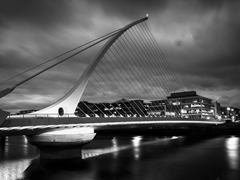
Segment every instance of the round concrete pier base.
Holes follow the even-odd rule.
[[[80,127],[76,128],[70,128],[57,130],[53,130],[49,132],[43,133],[37,135],[27,136],[27,138],[30,144],[37,146],[40,150],[40,158],[49,159],[66,159],[81,158],[81,150],[82,146],[94,139],[95,136],[94,129],[89,127]]]

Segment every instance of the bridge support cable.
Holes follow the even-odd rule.
[[[82,109],[82,107],[80,107],[79,106],[76,108],[75,113],[74,113],[75,115],[80,115],[81,114],[81,117],[90,117],[89,113],[87,113],[87,111],[85,109]],[[84,103],[82,102],[84,104],[84,107],[86,107],[87,109],[90,110],[91,113],[91,109],[88,108]],[[82,112],[82,113],[79,113]],[[82,115],[83,112],[83,115]],[[79,112],[80,111],[80,112]]]
[[[113,55],[116,60],[119,61],[119,65],[124,65],[122,61],[122,59],[129,57],[127,58],[131,57],[127,54],[127,56],[122,57],[122,55],[128,51],[121,51],[123,46],[120,47],[122,39],[118,40],[118,41],[120,45],[116,44],[113,47],[113,49],[110,49],[110,51]],[[121,73],[117,76],[121,78],[122,78],[120,82],[121,82],[122,86],[126,91],[130,91],[134,90],[135,93],[139,92],[137,91],[142,89],[141,88],[139,89],[133,82],[133,80],[129,81],[126,82],[126,77],[122,76],[125,74]],[[134,111],[138,112],[138,115],[140,116],[144,116],[145,113],[142,110],[140,106],[133,101],[136,107],[133,107]],[[128,66],[130,69],[132,73],[131,75],[128,70],[126,72],[125,76],[126,74],[129,78],[130,77],[137,71],[132,70],[132,67],[129,63]],[[134,76],[134,80],[136,80],[138,77],[139,76]],[[126,63],[127,62],[128,63],[132,60],[127,59]],[[139,111],[137,111],[138,108],[141,112],[141,114],[139,114]],[[144,109],[144,106],[141,107]],[[132,106],[131,103],[130,106]],[[117,59],[120,58],[119,60]],[[122,83],[125,82],[127,83]]]
[[[110,37],[114,35],[121,30],[119,29],[114,31],[113,31],[102,36],[87,42],[83,44],[71,49],[64,52],[53,57],[46,60],[43,60],[43,62],[37,65],[31,67],[25,70],[24,71],[14,75],[9,78],[4,80],[0,82],[0,84],[2,84],[6,82],[10,81],[10,80],[23,75],[23,74],[27,74],[26,73],[38,68],[55,60],[59,59],[59,58],[64,56],[77,50],[93,43],[97,41],[101,41],[101,39],[108,37]]]
[[[148,27],[149,26],[145,23],[143,23],[142,25],[141,23],[142,29],[145,33],[144,34],[145,39],[147,40],[146,43],[151,47],[150,50],[153,53],[157,56],[161,57],[161,59],[160,63],[157,64],[158,66],[161,65],[163,66],[164,74],[169,82],[171,79],[169,78],[174,76],[176,75],[169,70],[170,69],[169,64],[167,60],[166,56],[162,49],[160,48],[152,34]],[[154,49],[155,51],[152,50]]]
[[[141,47],[142,44],[142,48],[141,50],[140,48],[138,52],[139,54],[142,50],[143,49],[146,52],[144,53],[145,59],[144,58],[143,61],[142,65],[143,67],[147,67],[147,66],[151,67],[151,71],[149,71],[149,72],[151,76],[150,81],[152,86],[156,85],[157,82],[159,86],[157,86],[157,92],[163,97],[165,97],[167,94],[165,90],[163,91],[159,88],[164,87],[162,88],[167,89],[166,83],[162,83],[165,82],[167,82],[167,80],[165,77],[164,79],[165,75],[166,74],[162,73],[162,69],[160,66],[157,70],[156,68],[158,63],[154,63],[158,60],[159,60],[159,57],[155,56],[151,51],[153,49],[148,49],[150,48],[146,46],[148,42],[148,39],[143,39],[143,38],[145,35],[145,33],[140,33],[143,35],[141,36],[138,35],[140,34],[133,31],[133,35],[132,37],[136,39],[136,46]],[[159,81],[154,82],[154,77],[159,74],[160,71],[161,75],[162,81],[158,80]],[[138,26],[136,26],[135,29],[138,29]],[[141,32],[139,29],[138,32]],[[160,61],[161,63],[161,58]],[[152,60],[153,59],[155,60]]]
[[[111,50],[112,49],[108,50],[111,51]],[[137,112],[136,109],[135,111]],[[121,61],[120,60],[120,62],[121,62]],[[124,102],[124,104],[125,104],[125,103]]]
[[[159,54],[155,51],[159,49],[158,45],[154,45],[153,43],[153,39],[149,36],[149,30],[145,29],[145,26],[141,25],[143,27],[142,30],[146,33],[143,33],[144,36],[143,37],[146,42],[146,43],[149,47],[149,51],[157,58],[161,58],[161,62],[160,60],[159,63],[156,63],[156,61],[153,62],[155,66],[156,64],[162,71],[162,75],[166,78],[165,81],[168,82],[172,79],[170,79],[171,73],[169,72],[169,68],[166,63],[165,64],[166,59],[163,52],[161,50],[161,54],[160,52]],[[168,86],[165,86],[167,90],[169,90]],[[171,91],[167,91],[168,94]],[[145,23],[144,25],[146,25],[147,26]]]
[[[31,113],[31,115],[52,114],[57,113],[60,108],[64,110],[65,113],[73,114],[75,111],[78,104],[87,85],[89,80],[89,78],[94,71],[97,66],[107,52],[108,50],[123,33],[129,29],[137,24],[142,23],[142,22],[147,20],[148,18],[149,17],[144,17],[127,25],[119,30],[115,35],[108,39],[108,40],[99,52],[97,56],[88,66],[85,71],[84,71],[75,85],[69,92],[60,99],[50,106],[35,112]]]
[[[158,49],[156,49],[159,53],[160,54],[162,55],[163,59],[163,64],[165,64],[165,68],[168,73],[172,75],[175,81],[180,82],[182,83],[180,84],[185,86],[183,87],[186,88],[184,83],[182,79],[178,77],[176,73],[173,72],[175,71],[171,71],[172,73],[169,72],[170,68],[170,66],[167,60],[167,55],[166,55],[158,44],[155,38],[154,37],[154,36],[149,28],[149,25],[148,27],[147,23],[144,22],[139,25],[146,27],[145,28],[146,32],[148,32],[148,34],[151,40],[151,43]]]
[[[95,108],[96,106],[96,108],[100,113],[101,111],[101,115],[94,112],[94,110],[90,107],[83,101],[80,101],[82,102],[78,102],[80,103],[78,104],[83,103],[86,108],[87,106],[88,111],[89,109],[91,113],[96,117],[97,116],[101,117],[101,116],[105,117],[106,116],[111,117],[105,113],[94,103],[92,104]],[[79,106],[76,108],[75,114],[80,116],[82,115],[80,115],[76,112],[78,108],[81,112],[83,111],[81,107],[82,106],[77,105]],[[88,113],[84,113],[84,114],[86,118],[86,115],[90,116],[89,115]]]
[[[96,72],[90,77],[97,83],[94,83],[94,89],[102,90],[103,93],[105,90],[102,84],[98,83],[101,82],[104,78],[103,76],[102,78],[102,73],[99,73],[98,71],[94,71]],[[128,113],[123,109],[122,109],[124,113],[125,114],[120,113],[118,109],[117,110],[113,104],[111,107],[112,108],[116,111],[114,112],[117,112],[119,116],[123,115],[123,117],[127,115]],[[112,116],[116,116],[116,114],[112,114],[114,113],[110,111],[108,106],[107,108],[105,104],[106,103],[97,103],[101,105],[106,109],[108,109],[106,110],[111,113],[110,114],[109,116],[114,117]],[[127,107],[124,101],[123,104],[128,110],[131,114],[131,116],[135,116],[134,115],[130,109],[129,110],[128,105]],[[109,76],[107,79],[109,80]],[[100,65],[99,69],[101,67]]]
[[[107,104],[103,102],[101,103],[98,102],[97,104],[98,104],[104,107],[104,109],[105,109],[111,114],[107,115],[110,117],[114,117],[117,115],[113,113],[110,109],[114,109],[114,110],[119,116],[123,115],[124,118],[125,114],[126,116],[128,114],[125,112],[126,111],[122,109],[124,113],[124,114],[123,114],[117,109],[116,108],[114,105],[114,104],[109,103],[108,102],[109,106],[108,108],[105,104]],[[105,91],[104,90],[104,88],[98,85],[96,88],[96,89],[101,90]],[[98,81],[98,79],[97,81],[95,75],[94,78],[95,76],[94,81],[95,79],[97,83]],[[85,101],[87,101],[88,98],[86,96],[85,99],[86,97]],[[132,116],[134,115],[130,110],[130,112]],[[90,103],[91,101],[94,105],[95,102],[94,102],[90,100]],[[101,108],[97,108],[101,111],[103,111],[99,109]],[[127,106],[124,107],[128,108]],[[124,104],[125,106],[125,103]]]
[[[137,85],[133,84],[133,86],[137,88],[137,90],[141,90],[142,88],[139,82],[140,82],[139,78],[141,78],[141,72],[137,70],[135,70],[136,68],[134,67],[138,67],[142,64],[139,63],[139,60],[142,58],[140,57],[139,57],[135,50],[132,46],[130,47],[129,48],[130,42],[127,42],[127,39],[125,39],[125,35],[124,33],[122,41],[118,42],[120,43],[122,47],[127,47],[126,50],[124,49],[123,51],[127,52],[126,53],[128,57],[130,57],[129,61],[127,62],[129,63],[128,66],[131,67],[131,70],[134,75],[135,75],[137,81]],[[150,81],[145,78],[150,76],[143,76],[141,80],[144,80],[144,82],[148,82]],[[135,59],[138,59],[138,60],[137,64],[134,64]],[[136,54],[136,57],[132,56],[132,54]],[[131,52],[129,52],[129,49],[131,49]],[[121,53],[122,55],[122,52]]]
[[[147,71],[146,72],[145,67],[151,67],[146,62],[151,62],[151,56],[149,56],[148,51],[144,48],[140,47],[144,45],[144,42],[143,44],[139,43],[140,39],[138,37],[134,37],[133,33],[132,32],[134,29],[133,27],[132,31],[130,31],[130,35],[127,37],[124,36],[123,38],[125,38],[126,42],[125,46],[126,45],[130,45],[131,47],[136,46],[136,48],[134,49],[136,56],[137,54],[138,62],[138,66],[143,67],[142,69],[146,75],[147,76],[143,76],[144,81],[148,83],[146,84],[151,84],[153,86],[154,84],[152,80],[152,77],[154,77],[153,72],[154,67],[153,69],[152,66],[150,72],[149,70]],[[155,99],[156,95],[151,91],[150,90],[152,97],[154,97]],[[161,92],[158,91],[158,93],[162,96]],[[128,38],[131,41],[129,42],[128,43]],[[140,57],[139,54],[142,54]],[[154,107],[153,107],[154,109],[156,108]],[[141,71],[140,74],[141,76]]]
[[[114,67],[120,69],[118,71],[122,68],[121,65],[123,65],[121,59],[117,59],[120,58],[118,51],[118,48],[115,49],[116,44],[115,43],[111,49],[109,49],[109,53],[106,55],[110,57],[106,58],[111,61],[110,62],[106,64],[111,65],[111,62],[115,61],[119,63],[118,64],[117,67]],[[129,82],[126,82],[126,78],[125,76],[124,78],[122,73],[119,74],[115,73],[111,76],[116,78],[115,81],[118,80],[119,86],[123,92],[123,94],[126,93],[127,90],[131,90],[132,88],[132,86],[129,86]],[[138,116],[144,116],[144,112],[142,110],[140,115],[139,111],[137,109],[141,110],[141,108],[133,101],[136,107],[134,107],[130,104],[129,104],[132,108],[135,113],[133,113],[133,115],[137,113]],[[127,75],[129,78],[130,76],[127,71],[125,75]],[[109,66],[109,69],[113,68],[114,66],[114,63],[113,66]],[[119,80],[120,78],[120,82]],[[125,82],[127,83],[124,83]]]
[[[107,106],[103,103],[97,103],[103,106],[105,111],[107,108],[107,110],[109,113],[109,115],[107,115],[108,117],[112,117],[113,115],[113,113],[108,109],[110,108],[106,107]],[[105,114],[106,115],[106,113],[103,112],[103,110],[101,110],[98,106],[94,104],[96,102],[92,102],[97,109],[101,112],[102,112],[103,116]],[[81,103],[85,101],[86,100],[81,100],[78,105],[77,110],[78,108],[81,109]],[[98,85],[96,88],[97,89],[101,89]],[[88,105],[88,110],[90,108]],[[95,115],[97,114],[95,113],[94,113]],[[89,103],[91,103],[90,101]]]
[[[90,112],[94,115],[96,115],[92,109],[83,101],[83,105],[84,103],[85,107],[89,108],[87,109],[91,111]]]
[[[156,81],[160,83],[158,87],[164,87],[165,91],[161,91],[165,94],[163,95],[166,96],[171,92],[168,87],[167,85],[167,81],[168,83],[169,81],[168,77],[167,79],[166,68],[162,68],[165,67],[161,65],[162,61],[162,57],[160,56],[156,56],[156,54],[154,52],[154,47],[149,46],[149,41],[151,41],[150,39],[146,38],[146,33],[141,33],[144,35],[140,37],[137,38],[139,38],[141,42],[146,42],[142,45],[148,45],[148,49],[146,46],[145,47],[147,51],[146,52],[151,56],[155,58],[155,60],[153,61],[149,61],[149,65],[150,64],[152,65],[152,69],[154,72],[153,77],[159,74],[158,72],[162,73],[161,74],[162,81]],[[137,30],[138,31],[143,31],[141,28],[140,30],[138,26],[137,26],[135,27]],[[155,61],[158,60],[159,60],[160,58],[160,62]],[[158,67],[157,72],[156,71],[156,67]],[[136,34],[138,33],[133,33]]]
[[[79,111],[77,110],[81,111],[82,114],[83,112],[84,117],[89,117],[89,116],[81,107],[77,107],[75,113],[76,115],[76,111]],[[79,115],[79,112],[78,113]]]
[[[121,69],[116,67],[117,66],[119,67],[119,64],[115,66],[111,66],[111,62],[109,62],[109,60],[112,61],[114,60],[114,58],[113,54],[112,49],[109,49],[108,55],[107,53],[105,56],[105,57],[101,63],[96,69],[94,75],[93,73],[93,77],[97,74],[98,77],[101,77],[104,72],[109,71],[111,71],[113,69]],[[103,81],[106,79],[111,82],[118,82],[120,88],[117,90],[122,90],[126,88],[125,86],[123,85],[125,85],[129,86],[127,84],[122,85],[121,81],[125,80],[120,76],[115,76],[116,73],[115,73],[110,76],[109,77],[108,73],[104,73],[106,74],[105,77],[100,78],[95,84],[99,84],[97,83]],[[128,105],[123,101],[122,103],[128,110],[131,114],[133,117],[135,113],[131,112],[133,111],[129,109]],[[138,112],[133,106],[132,109],[139,114],[137,115],[139,116],[143,116],[138,113]],[[118,110],[115,111],[121,114]],[[101,70],[100,71],[100,72],[97,71]],[[90,88],[93,89],[93,87]],[[120,78],[120,82],[119,80]],[[130,105],[131,107],[131,104]]]
[[[130,45],[129,50],[130,48],[134,49],[134,54],[136,54],[136,58],[138,59],[138,64],[129,65],[132,66],[137,66],[142,67],[142,71],[146,75],[142,77],[145,83],[152,85],[150,86],[154,86],[154,85],[152,77],[154,77],[153,73],[153,69],[155,69],[151,67],[151,69],[147,71],[145,69],[146,67],[150,67],[149,64],[149,62],[153,61],[150,59],[154,58],[152,57],[148,54],[148,50],[143,47],[144,43],[143,44],[139,43],[140,39],[138,37],[134,37],[134,34],[136,33],[133,33],[135,26],[130,33],[123,37],[124,38],[126,42],[122,41],[124,42],[126,46]],[[152,91],[150,91],[153,98],[156,99],[156,96]],[[161,90],[157,92],[159,93],[158,95],[157,93],[158,98],[160,93],[163,98]],[[138,72],[137,75],[140,76],[142,72]],[[130,53],[129,51],[129,55],[130,57],[132,53],[133,54],[132,50]],[[153,108],[156,110],[156,109],[154,106]],[[137,47],[135,48],[131,48],[133,47]],[[141,54],[141,56],[138,55]]]
[[[140,65],[140,64],[138,61],[137,64],[134,64],[135,59],[140,59],[140,57],[136,56],[132,56],[132,54],[135,54],[135,50],[132,49],[130,54],[129,49],[131,48],[127,46],[130,44],[124,40],[123,41],[118,42],[123,46],[121,47],[126,47],[126,50],[123,50],[127,55],[130,59],[127,61],[130,68],[129,68],[134,76],[136,77],[135,80],[136,83],[133,82],[132,84],[131,82],[129,83],[133,85],[130,87],[132,88],[138,93],[139,89],[141,92],[143,88],[141,86],[140,82],[143,81],[144,81],[145,83],[150,81],[146,80],[146,77],[150,77],[148,76],[143,76],[141,79],[141,72],[137,70],[136,71],[136,67],[139,67]],[[119,54],[123,54],[123,52],[119,52]],[[123,39],[125,38],[125,34],[123,37]]]
[[[152,59],[154,58],[150,53],[149,55],[149,50],[145,47],[144,46],[145,43],[140,43],[140,37],[137,37],[134,35],[138,34],[133,31],[133,32],[129,32],[132,33],[132,36],[129,36],[129,40],[130,39],[135,42],[137,47],[141,47],[141,49],[137,52],[138,54],[142,52],[143,52],[145,53],[141,53],[145,56],[145,59],[143,59],[143,62],[141,61],[140,62],[142,62],[142,68],[143,67],[150,67],[151,69],[149,72],[148,70],[149,76],[145,76],[147,77],[152,77],[148,80],[152,85],[153,86],[154,86],[153,79],[154,75],[153,73],[155,70],[155,66],[150,66],[152,63]],[[160,85],[161,86],[158,86],[157,91],[159,94],[157,95],[161,95],[163,98],[163,92],[161,91],[159,91],[159,87],[164,87],[163,86],[162,82]],[[135,41],[133,40],[132,39],[132,38],[136,39]],[[159,58],[157,58],[155,56],[155,59],[155,60]],[[156,99],[156,96],[154,96],[154,99]],[[160,70],[159,68],[158,72]],[[141,58],[139,59],[141,60]],[[164,80],[163,78],[162,80]],[[161,82],[160,80],[159,82]],[[155,108],[154,106],[153,108]],[[137,29],[137,26],[136,27]],[[133,29],[134,31],[134,28]]]
[[[161,49],[161,48],[158,47],[158,45],[153,43],[154,39],[148,35],[151,33],[146,27],[149,27],[145,24],[140,25],[145,27],[142,29],[147,33],[144,34],[146,39],[147,39],[147,43],[150,44],[150,51],[157,55],[155,56],[160,56],[162,60],[160,63],[155,63],[159,68],[164,67],[163,70],[163,74],[165,78],[165,82],[170,82],[172,81],[171,77],[175,77],[169,72],[169,67],[167,61],[166,62],[166,57]],[[169,110],[175,112],[179,112],[180,110],[180,109],[174,106],[169,106]],[[167,94],[170,94],[173,90],[171,89],[167,86],[165,86],[166,91],[167,89]],[[160,53],[157,53],[156,50],[158,51],[158,49],[160,49]],[[155,49],[155,51],[152,50]]]
[[[122,87],[127,91],[132,90],[137,93],[139,89],[140,90],[142,89],[138,87],[138,83],[136,87],[133,81],[129,81],[123,84],[123,83],[122,82],[124,82],[126,78],[122,77],[123,73],[120,73],[118,77],[122,78],[122,80],[121,85],[122,83]],[[120,58],[119,63],[119,64],[123,65],[123,63],[121,59],[128,57],[129,59],[130,55],[129,57],[128,53],[126,57],[122,57],[122,56],[124,53],[124,51],[121,51],[121,47],[118,46],[118,44],[115,44],[113,47],[113,49],[110,49],[110,51],[113,55],[117,61],[117,58]],[[139,116],[144,116],[145,113],[142,110],[142,108],[145,109],[143,105],[141,109],[141,107],[138,107],[140,106],[133,101],[134,104],[136,105],[136,108],[135,107],[133,107],[134,111],[136,111],[137,112]],[[132,74],[136,73],[136,71],[132,70],[132,67],[129,63],[128,66],[132,71]],[[127,70],[125,75],[128,75],[126,76],[130,77],[132,76]],[[141,114],[138,113],[140,112],[136,110],[137,107],[141,112]],[[138,76],[133,76],[135,77],[135,81],[138,77]],[[120,44],[121,46],[121,43],[120,43],[122,39],[118,41]],[[128,63],[132,60],[129,60],[125,62],[129,62]],[[115,52],[113,51],[114,49],[115,51]],[[130,106],[132,106],[131,103]],[[126,50],[125,53],[127,52]]]
[[[133,27],[124,32],[121,37],[116,40],[108,50],[104,56],[103,59],[96,68],[95,73],[104,77],[97,77],[98,81],[106,82],[107,74],[110,82],[118,82],[116,93],[121,97],[130,97],[130,99],[149,99],[149,94],[151,97],[151,99],[157,99],[165,97],[169,93],[171,92],[166,83],[161,82],[168,81],[167,76],[171,76],[163,69],[165,68],[161,63],[163,58],[161,54],[154,52],[156,48],[151,43],[147,42],[152,40],[147,35],[141,28],[144,26],[140,26],[141,22],[140,24]],[[142,104],[137,104],[134,100],[130,105],[134,115],[135,111],[139,117],[146,113],[142,110],[147,108]],[[163,106],[158,105],[150,107],[151,110],[156,112],[161,111],[166,112],[166,108],[163,108]],[[177,111],[174,106],[168,110],[175,112]],[[147,89],[145,86],[150,87],[156,85],[153,90],[151,88]],[[156,80],[156,76],[162,79]],[[146,71],[145,67],[150,68]],[[159,74],[159,70],[161,76],[157,76]],[[122,103],[127,107],[126,103]],[[103,87],[104,90],[108,88]],[[154,48],[152,50],[152,45]]]
[[[96,59],[92,61],[83,73],[74,87],[63,97],[52,105],[39,111],[30,114],[46,114],[55,113],[61,108],[66,113],[73,113],[78,103],[79,113],[85,116],[122,116],[130,116],[145,117],[149,115],[146,108],[145,100],[159,100],[165,98],[171,91],[171,83],[174,76],[171,71],[168,71],[166,64],[166,58],[154,39],[145,22],[147,17],[138,20],[118,30],[112,32],[89,43],[68,51],[54,58],[47,60],[50,62],[60,57],[64,58],[47,67],[24,80],[9,89],[10,93],[17,87],[44,72],[66,61],[101,42],[108,39],[108,40],[99,53]],[[148,108],[156,115],[157,113],[166,115],[166,111],[178,112],[177,107],[165,104],[165,107],[160,107],[159,103]],[[68,57],[62,57],[70,53]],[[127,100],[119,100],[123,98],[127,98]],[[8,93],[4,91],[3,96]],[[92,103],[89,99],[93,99]],[[82,102],[83,107],[80,107]],[[110,106],[113,110],[109,109]],[[1,91],[0,96],[1,99]]]
[[[140,56],[139,59],[142,67],[148,67],[151,68],[150,71],[146,71],[145,68],[143,68],[144,73],[149,74],[148,76],[144,76],[147,78],[147,82],[151,82],[150,83],[153,88],[155,84],[156,86],[156,82],[154,82],[154,77],[155,77],[157,73],[156,68],[153,64],[152,59],[158,60],[158,57],[154,57],[150,52],[148,48],[145,46],[146,42],[142,40],[142,39],[139,33],[134,31],[136,27],[138,26],[134,27],[132,31],[130,32],[132,36],[129,36],[129,38],[137,48],[136,54],[140,54],[142,51],[143,56]],[[160,83],[157,89],[158,97],[159,95],[163,97],[166,95],[165,91],[160,91],[159,88],[163,86],[165,90],[164,84],[161,83],[161,81],[156,81]],[[153,91],[152,94],[155,99],[156,95]],[[145,36],[143,35],[145,34],[141,33],[142,36]],[[161,69],[158,69],[158,71],[161,71]]]
[[[156,46],[156,53],[161,54],[163,58],[163,65],[165,65],[165,69],[170,76],[171,77],[172,77],[175,82],[179,82],[180,84],[183,88],[183,89],[187,89],[185,84],[183,80],[180,78],[179,77],[176,73],[173,72],[175,71],[170,71],[169,73],[170,67],[170,66],[167,60],[167,56],[160,47],[157,42],[155,38],[154,37],[154,36],[149,28],[149,26],[144,22],[145,23],[141,23],[140,26],[144,26],[146,32],[149,32],[147,33],[151,40],[150,42],[152,43],[155,48]]]
[[[169,78],[169,73],[166,72],[168,71],[166,67],[162,65],[162,59],[163,57],[156,54],[154,51],[156,48],[157,47],[153,47],[148,43],[152,41],[148,38],[147,39],[146,30],[145,33],[141,33],[144,35],[138,38],[142,39],[142,42],[146,42],[142,44],[144,44],[148,45],[147,52],[151,54],[151,56],[155,58],[155,60],[153,61],[149,61],[150,64],[154,66],[152,66],[153,71],[155,71],[155,75],[158,77],[159,71],[162,79],[162,81],[156,81],[159,82],[159,86],[157,87],[164,87],[165,91],[163,91],[165,98],[169,93],[170,95],[171,91],[167,84],[169,82],[170,82]],[[171,106],[169,106],[169,110],[175,112],[177,112],[175,107],[171,108]],[[140,30],[138,26],[136,26],[136,29],[138,29],[138,31],[143,31],[141,28]],[[156,67],[158,67],[157,69],[157,73],[156,71]],[[160,58],[160,61],[155,61],[158,60],[159,60]],[[154,78],[154,75],[153,76]]]
[[[9,78],[1,82],[3,83],[10,80],[20,76],[27,73],[28,72],[38,68],[42,66],[55,60],[58,60],[58,61],[48,67],[41,70],[27,78],[21,81],[9,88],[3,89],[5,90],[0,91],[0,98],[1,98],[9,94],[15,89],[19,86],[23,84],[41,74],[64,62],[81,53],[98,44],[104,41],[117,34],[120,30],[121,29],[117,30],[116,30],[105,35],[90,41],[73,49],[67,51],[63,53],[52,58],[48,59],[42,63],[39,64],[28,69]],[[70,53],[71,53],[73,53],[68,56],[64,58],[59,60],[58,59]]]
[[[132,34],[131,31],[136,27],[133,27],[129,32],[124,34],[123,37],[122,42],[120,39],[120,43],[123,47],[127,47],[125,51],[127,54],[127,56],[131,58],[128,62],[129,62],[129,67],[141,67],[144,72],[143,73],[147,76],[143,76],[141,77],[142,73],[141,71],[134,71],[134,69],[132,69],[132,72],[134,72],[136,77],[140,77],[142,81],[143,79],[145,83],[149,84],[149,83],[151,80],[151,78],[149,78],[151,74],[151,71],[146,72],[146,71],[143,70],[146,68],[143,68],[148,66],[144,65],[143,66],[142,59],[144,61],[148,59],[148,57],[143,58],[143,56],[145,56],[146,53],[143,51],[139,51],[138,49],[138,45],[135,44],[137,43],[133,41],[131,37],[132,36],[126,37],[130,34],[128,33]],[[137,88],[141,90],[142,88],[138,82],[138,86]],[[142,56],[139,56],[139,54],[142,54]],[[138,41],[138,39],[134,40],[136,41]],[[136,62],[136,59],[139,60]],[[132,41],[128,41],[128,39],[130,40]],[[131,53],[130,51],[131,49]],[[135,54],[135,58],[134,56]],[[134,48],[135,47],[137,48]],[[131,62],[133,63],[130,63]]]
[[[170,67],[165,54],[158,44],[157,44],[156,40],[153,36],[152,32],[150,31],[148,25],[147,27],[147,23],[143,23],[138,26],[144,27],[142,29],[147,33],[144,33],[145,37],[146,38],[150,40],[145,43],[147,43],[153,48],[149,49],[154,53],[156,54],[157,52],[157,55],[162,57],[162,61],[157,65],[161,65],[160,64],[165,68],[162,70],[165,70],[164,75],[165,73],[167,82],[172,82],[174,80],[176,82],[181,82],[177,76],[173,71],[170,71]],[[176,110],[180,112],[180,110],[181,108],[173,106],[173,109],[176,113]],[[168,88],[168,94],[174,90]],[[155,49],[155,51],[152,51],[152,49]],[[184,83],[180,84],[183,85],[183,84]]]
[[[82,117],[91,117],[91,114],[94,114],[95,116],[95,114],[89,106],[83,101],[81,103],[83,104],[85,108],[83,109],[81,108],[84,108],[80,106],[79,108],[79,105],[76,109],[74,114],[77,115],[81,116]],[[83,115],[80,113],[81,111],[83,114]]]
[[[99,111],[103,114],[104,117],[107,116],[95,103],[93,103],[94,105],[98,110]],[[108,117],[109,117],[109,116],[108,115]]]
[[[108,50],[111,51],[111,50],[112,49]],[[124,37],[124,34],[123,35]],[[121,62],[121,61],[120,60],[120,62]]]
[[[119,56],[115,55],[114,51],[111,49],[113,48],[112,46],[110,50],[109,48],[109,53],[106,54],[106,59],[105,59],[101,62],[104,63],[104,69],[104,71],[108,71],[109,70],[113,69],[113,68],[117,70],[118,69],[120,69],[119,65],[119,64],[123,64],[121,62],[121,60],[115,59],[115,58]],[[113,61],[114,58],[117,62],[118,60],[119,62],[120,63],[117,65],[110,66],[110,62],[106,63],[107,60],[108,62],[108,58],[109,59]],[[118,76],[116,76],[116,79],[110,81],[118,81],[120,85],[121,83],[122,85],[121,81],[124,81],[124,78],[122,78],[121,74]],[[125,89],[126,87],[124,86],[128,86],[128,84],[123,84],[125,85],[121,86],[121,89]],[[143,112],[140,114],[138,113],[138,116],[143,116],[144,114],[144,112]],[[123,102],[123,105],[129,109],[125,102]],[[137,112],[138,112],[134,107],[132,107],[136,113]],[[101,69],[101,67],[103,67],[103,66],[99,66],[97,69]],[[115,73],[110,77],[114,77],[116,73]],[[133,103],[137,106],[138,106],[134,101]],[[107,70],[106,67],[109,67],[109,69]],[[96,73],[99,74],[103,74],[103,72],[101,73]],[[139,107],[137,108],[141,110],[141,108]],[[127,87],[128,88],[133,88],[131,87]],[[118,80],[121,79],[120,81]],[[116,67],[117,66],[119,67]],[[130,105],[131,107],[131,104]],[[132,115],[132,112],[131,113]]]
[[[117,79],[113,79],[111,78],[115,76],[110,76],[108,75],[110,74],[106,73],[105,77],[103,77],[104,72],[108,72],[106,71],[113,69],[114,67],[109,66],[109,63],[105,63],[107,60],[109,58],[112,59],[109,57],[108,56],[108,54],[105,55],[106,60],[101,62],[105,65],[99,66],[98,67],[95,71],[95,73],[91,76],[95,81],[94,85],[99,85],[97,87],[94,86],[94,89],[102,90],[102,92],[105,92],[106,89],[105,88],[102,84],[100,85],[99,86],[100,83],[98,82],[102,82],[106,77],[106,79],[111,81],[115,81]],[[134,116],[134,114],[129,108],[124,101],[122,103],[126,109],[130,112],[131,116]],[[120,113],[118,109],[117,110],[113,104],[112,107],[115,111],[116,112],[120,115],[122,115],[122,113]],[[123,109],[122,109],[125,115],[129,114]],[[107,108],[104,103],[99,103],[101,104],[106,108]],[[105,68],[109,67],[109,69],[107,69]],[[103,68],[104,66],[104,70]],[[100,73],[99,71],[100,69]]]

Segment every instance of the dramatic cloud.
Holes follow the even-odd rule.
[[[115,70],[109,69],[96,70],[96,73],[102,73],[103,78],[93,76],[84,97],[91,99],[97,97],[112,97],[119,98],[123,96],[136,98],[149,96],[149,100],[158,92],[161,99],[164,87],[168,84],[171,90],[195,90],[202,94],[220,102],[225,105],[240,106],[240,86],[239,82],[240,56],[240,2],[236,0],[136,0],[129,1],[125,0],[78,0],[21,0],[2,0],[0,8],[0,82],[34,65],[41,63],[45,59],[56,55],[108,32],[115,30],[134,20],[144,16],[148,12],[150,16],[148,24],[157,41],[166,54],[170,66],[171,76],[168,82],[163,82],[159,79],[163,76],[158,66],[132,64],[144,74],[149,73],[158,84],[151,84],[141,74],[137,80],[131,74],[131,70],[124,66],[117,66],[123,73],[125,78],[131,79],[135,87],[143,87],[136,93],[123,91],[131,87],[119,89],[127,82],[120,80],[118,84],[111,77]],[[69,90],[86,66],[96,55],[100,47],[95,48],[52,70],[15,90],[12,94],[0,100],[1,108],[12,110],[39,108],[51,103]],[[21,80],[34,72],[0,84],[2,89]],[[93,82],[98,82],[100,87],[104,87],[101,92],[91,87],[96,87]],[[107,80],[102,79],[111,76]]]

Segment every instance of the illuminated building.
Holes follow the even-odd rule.
[[[240,110],[239,108],[229,107],[221,107],[220,110],[221,111],[220,114],[222,119],[224,120],[239,121],[240,119]]]
[[[177,117],[193,119],[213,119],[223,120],[230,119],[233,121],[240,120],[240,110],[236,108],[230,107],[221,107],[220,103],[211,101],[211,99],[197,94],[196,91],[187,91],[183,92],[178,92],[172,93],[165,99],[154,100],[150,101],[142,100],[135,100],[121,99],[117,101],[113,102],[96,103],[84,101],[79,102],[78,106],[76,110],[76,114],[81,117],[138,117],[143,117],[147,116],[154,117]]]
[[[216,113],[215,111],[215,107],[213,104],[211,99],[199,95],[194,91],[185,91],[187,92],[183,92],[171,93],[171,95],[167,97],[168,103],[172,108],[167,109],[171,109],[175,112],[176,116],[180,116],[186,118],[209,119],[214,118]]]
[[[166,114],[167,108],[166,110],[167,106],[168,108],[167,103],[168,105],[167,100],[155,100],[153,101],[145,102],[145,106],[149,116],[153,116],[164,117]]]

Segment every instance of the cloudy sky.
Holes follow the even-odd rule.
[[[240,64],[240,33],[240,1],[235,0],[130,0],[22,0],[2,0],[0,8],[0,73],[1,89],[10,86],[27,76],[18,77],[7,82],[2,81],[32,66],[40,63],[47,59],[106,33],[119,28],[132,21],[143,17],[147,12],[150,16],[148,24],[157,41],[167,56],[172,71],[184,82],[184,89],[195,90],[200,94],[214,99],[225,105],[240,106],[240,78],[239,74]],[[94,56],[96,48],[84,54],[75,61],[66,63],[22,86],[6,97],[0,99],[0,108],[14,111],[15,110],[44,107],[63,95],[76,80],[79,75]],[[94,92],[90,93],[94,97]],[[180,91],[183,87],[179,87]]]

